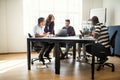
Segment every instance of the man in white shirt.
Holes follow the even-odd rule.
[[[47,33],[44,32],[44,28],[45,24],[46,23],[44,17],[43,19],[42,17],[38,19],[38,25],[35,26],[33,30],[35,38],[36,37],[43,37],[49,35],[49,32]]]
[[[53,43],[41,42],[36,43],[42,47],[39,54],[39,60],[43,62],[44,65],[45,60],[44,62],[43,54],[46,58],[47,56],[47,59],[50,59],[49,54],[52,49],[54,46],[54,44]],[[46,23],[44,18],[42,17],[41,16],[38,20],[38,25],[35,26],[33,30],[35,38],[36,37],[42,37],[50,35],[49,34],[49,32],[45,33],[44,30],[45,23]],[[45,52],[45,56],[44,54]]]

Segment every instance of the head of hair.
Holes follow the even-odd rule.
[[[65,21],[70,23],[70,21],[71,20],[67,19]]]
[[[97,25],[99,22],[99,20],[97,16],[93,16],[91,20],[92,20],[92,24],[95,25]]]
[[[49,14],[47,18],[46,22],[50,23],[52,19],[53,18],[54,18],[53,14]]]
[[[38,19],[38,24],[39,24],[44,21],[45,18],[41,17],[39,18]]]

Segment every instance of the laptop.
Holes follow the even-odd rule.
[[[56,35],[56,36],[61,37],[66,37],[67,35],[67,29],[61,29]]]

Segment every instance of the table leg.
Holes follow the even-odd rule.
[[[81,43],[78,43],[78,56],[80,59],[81,47]]]
[[[30,46],[30,40],[27,39],[27,58],[28,70],[31,70],[31,59]]]
[[[73,47],[73,59],[76,59],[76,44],[74,44]]]
[[[55,43],[54,53],[55,55],[55,72],[56,74],[60,74],[60,54],[59,47],[59,43]]]
[[[83,57],[86,61],[87,58],[86,53],[86,48],[85,43],[82,44],[83,50]]]
[[[92,61],[91,68],[91,72],[92,80],[94,80],[94,74],[95,62],[95,57],[96,56],[92,55]],[[93,53],[93,48],[92,51]]]

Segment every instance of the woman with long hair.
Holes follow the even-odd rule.
[[[55,34],[54,29],[54,19],[55,19],[53,15],[51,14],[49,14],[47,18],[46,23],[44,30],[45,33],[53,34],[54,35]],[[47,50],[44,55],[46,57],[49,59],[51,59],[49,54],[53,48],[54,47],[54,43],[47,43],[50,44],[47,49]]]
[[[55,18],[53,15],[54,14],[49,14],[47,18],[45,27],[44,31],[46,32],[50,32],[49,33],[54,35],[55,34],[54,29],[54,24],[55,26],[54,22]]]

